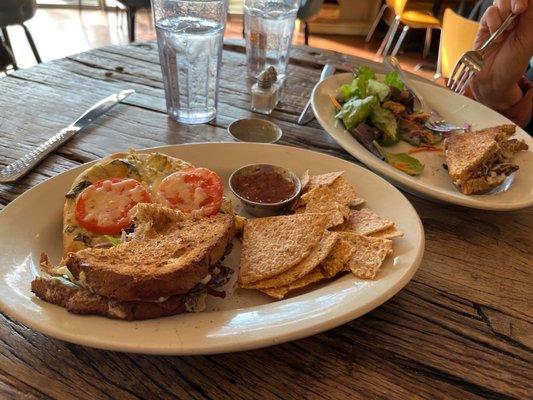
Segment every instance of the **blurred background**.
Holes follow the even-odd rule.
[[[295,29],[293,44],[303,44],[307,41],[310,46],[327,49],[371,59],[379,59],[379,49],[384,50],[389,43],[388,53],[395,51],[403,66],[407,69],[431,79],[437,71],[437,63],[443,19],[446,9],[454,10],[454,15],[470,16],[478,1],[470,0],[302,0]],[[15,67],[24,68],[34,65],[38,60],[47,61],[110,44],[123,44],[132,41],[155,41],[155,33],[148,0],[36,0],[0,0],[0,38],[14,57]],[[238,39],[243,37],[243,0],[230,0],[226,37]],[[471,44],[475,30],[466,37],[460,34],[454,41],[463,40],[467,48]],[[14,67],[5,63],[0,69],[8,73]],[[392,29],[395,34],[392,38],[386,36]],[[464,18],[452,23],[457,26]],[[35,52],[31,46],[32,38],[35,45]]]

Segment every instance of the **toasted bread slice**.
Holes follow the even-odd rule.
[[[125,320],[138,320],[162,317],[187,312],[199,312],[205,308],[205,290],[194,290],[188,294],[172,296],[160,302],[141,302],[137,301],[125,302],[113,300],[93,293],[65,279],[55,277],[51,278],[37,277],[31,284],[31,289],[40,299],[66,308],[69,312],[86,315],[90,314]]]
[[[134,216],[136,227],[132,240],[111,248],[89,248],[67,255],[66,265],[76,281],[94,293],[113,299],[123,301],[153,301],[173,295],[186,293],[208,275],[208,267],[220,260],[233,236],[234,230],[233,216],[223,214],[197,219],[155,204],[139,204],[132,209]]]
[[[515,133],[516,126],[512,125],[502,125],[478,131],[460,134],[454,134],[445,140],[446,160],[449,174],[454,182],[464,182],[480,169],[485,162],[493,158],[495,154],[501,150],[501,144],[507,141],[508,137]]]
[[[446,150],[446,160],[449,172],[454,184],[465,194],[483,193],[501,185],[509,175],[518,170],[519,166],[511,161],[516,152],[529,149],[525,141],[514,139],[506,139],[515,132],[515,125],[504,125],[472,133],[456,134],[447,139],[445,143]]]

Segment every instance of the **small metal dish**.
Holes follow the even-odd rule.
[[[282,131],[280,127],[274,123],[264,119],[256,118],[248,118],[246,119],[240,119],[232,122],[227,129],[229,134],[237,141],[245,142],[268,143],[276,143],[282,136]]]
[[[230,177],[229,182],[230,189],[233,193],[242,203],[246,211],[253,216],[260,217],[278,215],[284,212],[299,196],[301,189],[301,183],[299,177],[291,171],[285,168],[269,164],[250,164],[242,167],[234,171]],[[263,168],[273,169],[278,173],[293,182],[295,186],[294,193],[292,196],[280,202],[274,203],[262,203],[249,200],[241,196],[235,188],[234,183],[237,176],[249,174],[254,174],[260,172]]]

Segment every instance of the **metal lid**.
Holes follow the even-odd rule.
[[[271,87],[273,83],[277,82],[277,73],[276,69],[272,66],[269,66],[268,68],[262,71],[258,77],[258,86],[263,89],[267,89]]]

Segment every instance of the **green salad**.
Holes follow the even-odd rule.
[[[414,98],[412,93],[408,90],[400,79],[396,71],[390,72],[380,81],[373,70],[366,66],[361,66],[352,82],[339,87],[335,97],[331,98],[337,112],[335,117],[342,121],[346,129],[364,146],[374,154],[397,168],[410,175],[420,175],[425,167],[415,158],[406,153],[397,154],[384,151],[383,147],[394,145],[402,140],[417,148],[409,152],[430,151],[441,151],[436,145],[442,141],[441,135],[428,129],[424,125],[430,117],[428,113],[414,110]]]

